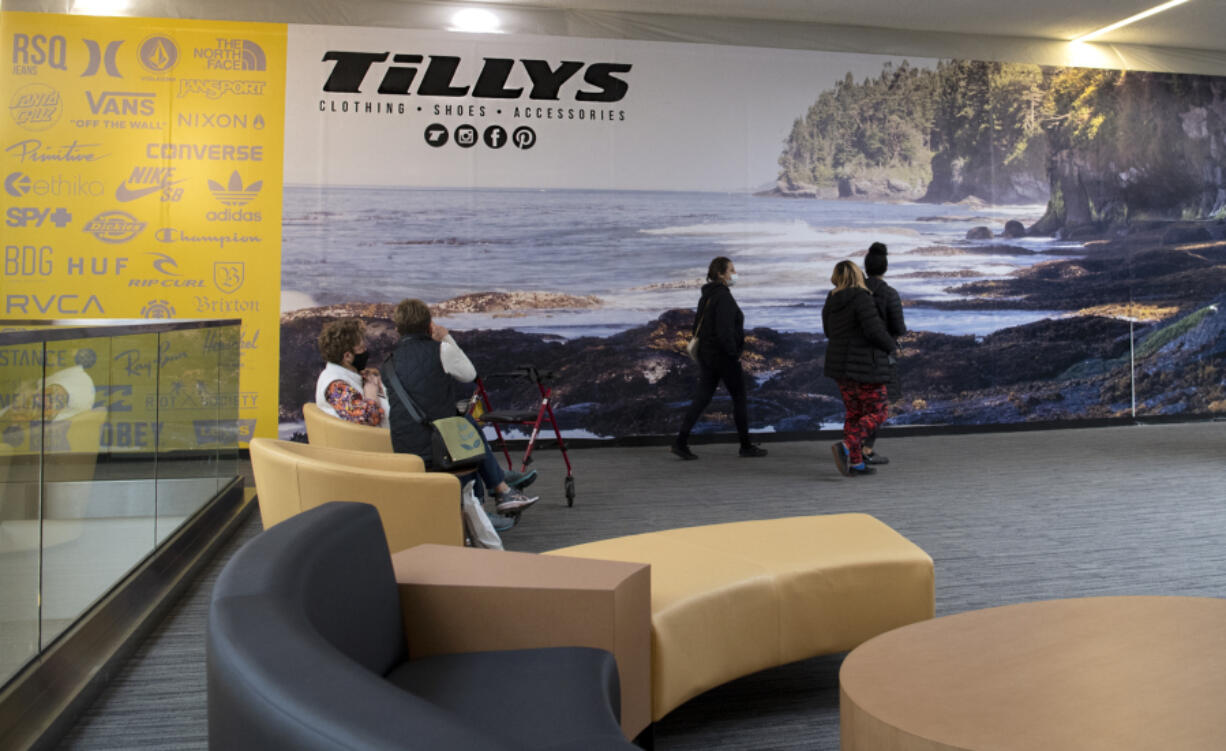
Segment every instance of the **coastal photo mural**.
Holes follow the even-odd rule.
[[[345,315],[366,319],[375,363],[396,341],[390,311],[402,297],[423,298],[486,376],[529,364],[555,373],[557,417],[568,436],[609,438],[674,432],[696,375],[683,350],[708,261],[719,254],[733,258],[740,276],[734,293],[746,316],[751,427],[758,431],[809,431],[840,425],[843,411],[833,382],[823,377],[820,311],[834,263],[848,257],[860,263],[870,242],[889,245],[889,281],[901,292],[910,333],[902,338],[902,397],[892,405],[892,425],[973,425],[1226,412],[1226,78],[702,45],[306,26],[290,28],[286,119],[280,415],[283,436],[301,431],[301,404],[311,400],[321,361],[314,342],[323,323]],[[720,392],[695,432],[731,431],[731,407]],[[527,406],[526,385],[493,380],[495,407]]]

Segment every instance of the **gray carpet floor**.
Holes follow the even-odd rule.
[[[877,448],[893,461],[873,477],[843,478],[835,471],[827,442],[768,443],[768,458],[738,459],[735,444],[698,445],[699,462],[680,462],[660,447],[571,450],[578,494],[573,508],[565,505],[561,456],[556,450],[540,451],[536,465],[541,479],[530,489],[543,497],[503,539],[509,549],[535,552],[608,537],[680,526],[798,515],[856,511],[873,514],[927,550],[936,562],[936,615],[1041,599],[1132,594],[1226,597],[1226,421],[1196,423],[966,435],[888,437]],[[261,529],[255,515],[231,539],[61,744],[68,749],[204,749],[207,745],[203,634],[209,594],[218,571],[235,549]],[[838,672],[842,655],[804,661],[745,677],[691,700],[657,724],[656,747],[662,751],[710,749],[838,749]]]

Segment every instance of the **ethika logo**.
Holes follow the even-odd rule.
[[[534,100],[558,100],[562,86],[586,66],[582,81],[596,90],[579,90],[574,93],[575,100],[583,102],[614,102],[622,100],[627,94],[629,83],[613,74],[629,73],[631,64],[564,61],[555,69],[546,60],[497,58],[485,58],[475,84],[456,86],[453,82],[461,62],[461,57],[431,55],[415,92],[418,96],[463,97],[494,99],[517,99],[523,96],[523,87],[506,88],[517,62],[525,70],[532,83],[528,98]],[[372,64],[385,62],[391,53],[327,51],[322,60],[336,62],[323,88],[325,92],[348,93],[361,93],[361,87]],[[378,89],[379,94],[407,95],[424,58],[420,55],[394,54],[392,62],[408,64],[387,66]]]

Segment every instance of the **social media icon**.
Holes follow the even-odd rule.
[[[532,149],[536,142],[536,134],[532,128],[526,126],[522,126],[515,129],[512,135],[512,140],[515,146],[522,150]]]
[[[449,141],[449,134],[447,128],[440,124],[435,123],[428,126],[425,130],[425,139],[428,145],[438,148],[443,146]]]
[[[492,125],[485,129],[483,136],[483,140],[488,147],[494,149],[499,149],[503,147],[507,140],[507,133],[505,129],[498,125]]]
[[[475,145],[477,141],[477,131],[475,127],[471,125],[465,124],[457,127],[455,131],[456,144],[464,148],[469,148]]]

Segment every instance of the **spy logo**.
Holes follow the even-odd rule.
[[[8,207],[7,212],[6,226],[21,228],[29,226],[40,227],[48,220],[57,228],[63,228],[72,220],[72,214],[62,207],[54,209],[39,207]]]
[[[177,46],[173,40],[167,37],[159,35],[155,35],[147,38],[143,41],[138,51],[138,57],[143,67],[152,72],[160,73],[170,70],[177,62],[179,53]]]
[[[214,284],[222,293],[231,294],[237,291],[242,287],[245,280],[245,263],[240,261],[219,261],[214,263]]]
[[[240,173],[235,169],[229,178],[228,185],[224,186],[213,180],[207,180],[210,190],[215,198],[223,204],[231,206],[241,206],[245,205],[258,196],[262,188],[262,181],[257,180],[244,187]]]
[[[448,141],[449,135],[446,127],[438,123],[427,126],[425,130],[425,139],[428,144],[433,147],[443,147]]]
[[[522,126],[515,129],[512,135],[512,140],[515,146],[522,150],[527,150],[532,148],[536,143],[536,134],[532,128],[526,126]]]
[[[507,134],[505,129],[498,125],[492,125],[484,131],[483,139],[486,145],[492,149],[500,149],[505,145],[507,138]]]
[[[147,319],[166,319],[173,318],[175,314],[175,309],[170,303],[164,300],[151,300],[141,309],[141,316]]]
[[[167,254],[155,252],[148,253],[156,258],[153,263],[154,269],[162,275],[174,277],[180,276],[176,260]]]
[[[118,51],[123,42],[123,40],[108,42],[104,53],[96,40],[85,39],[83,40],[89,51],[89,62],[81,77],[90,77],[98,74],[100,66],[104,65],[108,76],[122,78],[117,66],[116,59]]]
[[[476,144],[477,140],[477,129],[471,125],[466,124],[458,126],[455,130],[455,140],[458,145],[464,148],[470,148]]]

